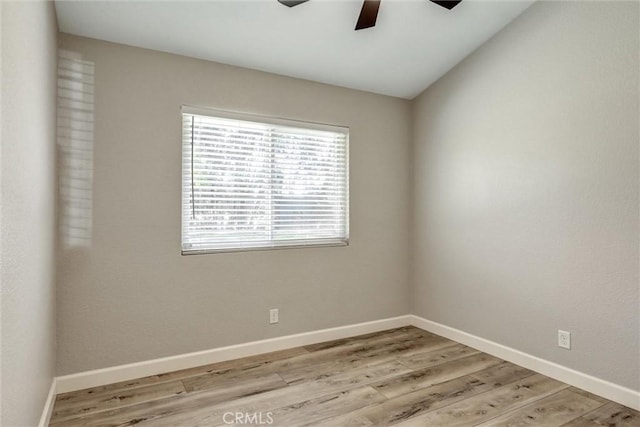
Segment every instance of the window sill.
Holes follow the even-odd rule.
[[[313,248],[342,247],[349,246],[349,240],[335,240],[337,241],[326,242],[314,244],[315,243],[281,245],[248,247],[226,248],[193,250],[181,251],[182,256],[210,254],[242,252],[265,251],[271,250],[292,249]]]

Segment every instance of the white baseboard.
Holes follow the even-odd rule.
[[[56,378],[57,393],[64,393],[107,384],[184,369],[275,351],[337,339],[386,330],[409,325],[409,315],[308,332],[207,350],[167,357],[62,376]]]
[[[600,396],[634,409],[640,410],[640,392],[627,388],[543,359],[454,328],[410,314],[410,324],[419,328],[450,339],[474,348],[499,358],[516,364]]]
[[[45,408],[40,425],[45,427],[52,410],[56,393],[63,393],[194,367],[269,352],[338,339],[410,325],[456,341],[492,355],[593,393],[634,409],[640,410],[640,392],[624,387],[540,358],[454,328],[413,315],[407,315],[392,318],[302,333],[179,355],[62,376],[55,378]]]
[[[56,378],[53,378],[45,403],[43,411],[39,422],[37,427],[48,427],[49,425],[55,402],[55,398],[57,393]]]

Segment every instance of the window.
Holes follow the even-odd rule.
[[[183,107],[182,254],[299,246],[344,245],[348,244],[348,128],[212,111]]]

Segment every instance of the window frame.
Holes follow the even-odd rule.
[[[251,122],[267,125],[290,127],[314,131],[326,131],[340,133],[345,135],[345,158],[344,189],[345,193],[344,206],[344,237],[324,238],[293,239],[283,244],[277,244],[278,240],[271,240],[269,245],[242,245],[234,246],[185,250],[185,220],[184,215],[185,187],[184,182],[186,173],[191,171],[185,171],[184,146],[184,136],[181,130],[181,198],[180,204],[181,210],[181,252],[182,256],[221,253],[240,252],[307,248],[338,247],[350,246],[350,200],[349,183],[350,179],[349,162],[349,149],[350,127],[320,123],[260,115],[234,112],[186,105],[182,105],[180,113],[181,129],[184,127],[184,114]]]

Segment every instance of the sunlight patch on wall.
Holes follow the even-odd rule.
[[[58,68],[57,137],[59,169],[59,224],[61,241],[64,247],[87,247],[91,245],[92,227],[93,146],[94,142],[94,74],[95,66],[93,62],[81,59],[80,54],[59,49]]]

